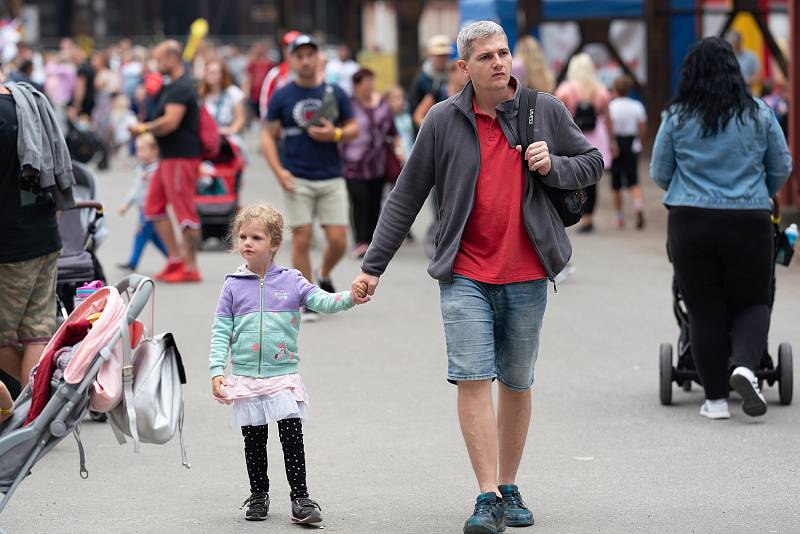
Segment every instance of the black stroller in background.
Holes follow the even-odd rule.
[[[677,365],[673,368],[673,344],[663,342],[660,347],[660,401],[662,405],[670,405],[672,401],[672,383],[674,382],[685,391],[690,391],[693,382],[702,385],[692,357],[689,330],[689,316],[676,277],[673,276],[672,290],[673,296],[673,310],[680,329],[677,347],[678,356]],[[784,341],[778,347],[778,360],[777,367],[765,346],[759,366],[755,373],[762,391],[764,382],[771,386],[778,382],[780,404],[785,405],[791,404],[793,393],[793,365],[792,346]],[[776,222],[774,226],[775,251],[777,255],[781,248],[787,246],[784,235]],[[775,271],[773,266],[772,281],[771,307],[774,302],[776,286]],[[792,258],[790,253],[785,264]]]
[[[59,325],[74,309],[74,300],[76,289],[88,281],[99,280],[106,284],[104,272],[96,254],[101,239],[103,207],[98,198],[96,179],[89,167],[81,163],[73,161],[73,171],[76,182],[73,191],[76,202],[76,208],[62,213],[59,222],[59,230],[62,242],[62,251],[58,261],[57,284],[58,309]]]

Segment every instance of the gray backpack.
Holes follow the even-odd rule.
[[[181,357],[171,332],[143,339],[131,355],[129,330],[123,327],[123,397],[121,402],[108,413],[109,422],[119,443],[126,444],[126,436],[133,440],[135,453],[139,451],[140,442],[146,443],[163,444],[172,439],[177,431],[179,435],[182,465],[187,468],[191,467],[187,456],[183,439],[184,406],[181,386],[187,382]]]

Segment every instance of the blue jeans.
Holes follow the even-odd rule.
[[[168,254],[165,246],[156,232],[153,223],[145,220],[142,212],[140,210],[139,219],[139,226],[134,239],[134,244],[128,264],[131,268],[135,269],[138,265],[142,253],[145,246],[148,242],[152,242],[162,253],[166,258]]]
[[[547,300],[547,279],[500,285],[482,283],[456,274],[452,283],[440,282],[440,295],[448,357],[448,381],[452,383],[496,378],[503,384],[514,391],[527,391],[532,386],[534,378],[534,365],[538,355],[540,333]]]

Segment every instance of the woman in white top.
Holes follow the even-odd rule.
[[[205,65],[205,74],[201,83],[199,92],[201,100],[209,114],[213,117],[219,128],[220,134],[229,137],[242,148],[242,144],[238,136],[246,122],[246,118],[243,91],[235,85],[231,74],[224,62],[217,60],[212,60]]]

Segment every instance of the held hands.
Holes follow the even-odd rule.
[[[366,282],[362,282],[358,283],[358,284],[354,282],[352,286],[350,294],[351,298],[355,304],[362,304],[370,301],[370,299],[367,294],[368,292],[368,287]]]
[[[362,272],[352,283],[351,295],[356,304],[361,304],[369,302],[374,294],[378,284],[379,278]]]
[[[532,171],[538,171],[540,175],[547,176],[551,169],[551,161],[548,147],[546,142],[542,141],[538,141],[529,145],[524,153],[523,157],[528,163],[529,169]],[[515,147],[518,152],[522,152],[522,147],[518,145]]]
[[[318,142],[336,142],[336,127],[329,120],[322,118],[321,120],[322,126],[310,126],[307,130],[308,135],[314,140]]]
[[[221,388],[224,382],[224,376],[219,375],[212,378],[212,392],[213,396],[220,399],[224,399],[225,395],[222,393]]]

